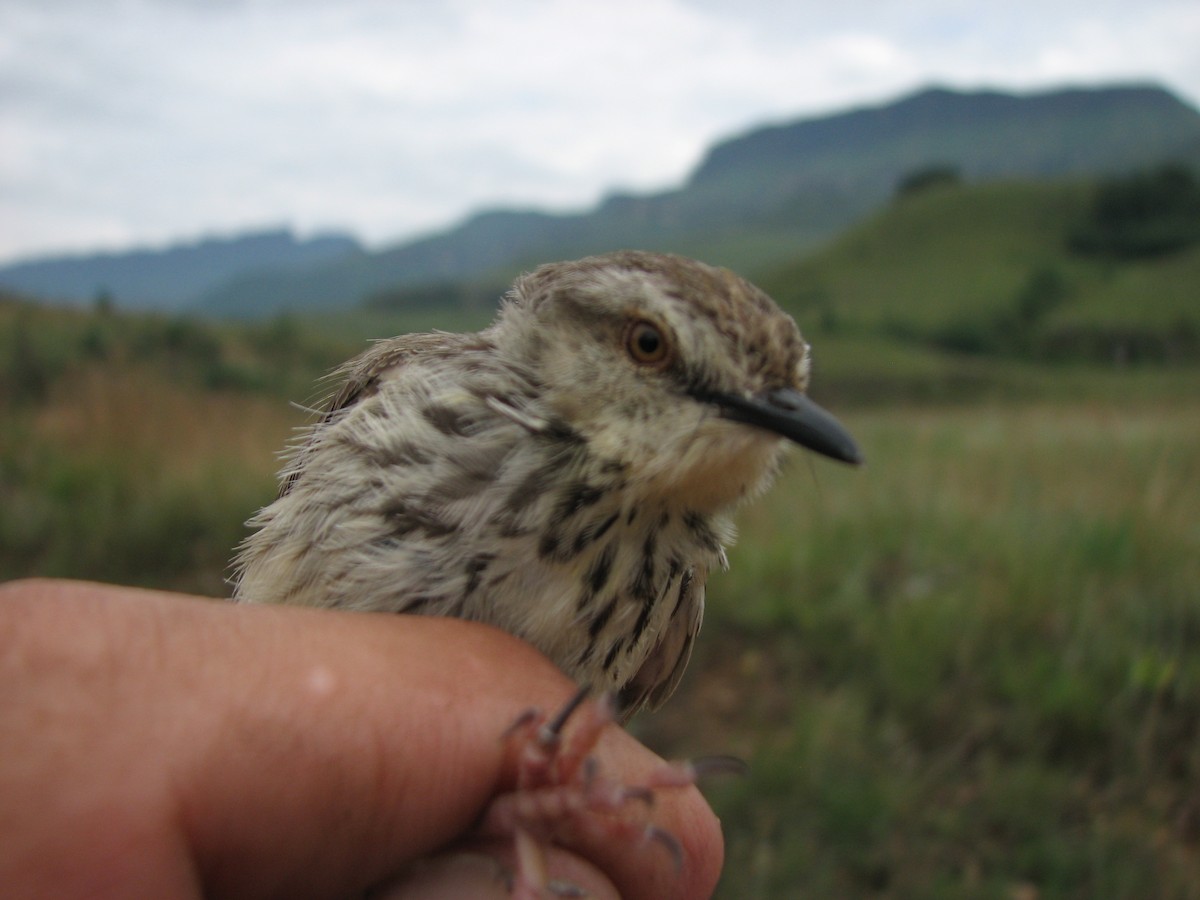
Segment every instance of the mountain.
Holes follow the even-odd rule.
[[[200,307],[207,312],[230,315],[290,308],[334,308],[354,305],[373,294],[401,287],[452,281],[496,282],[539,262],[632,246],[685,253],[752,273],[770,267],[779,259],[811,249],[887,202],[905,176],[928,167],[949,167],[970,182],[1012,178],[1078,178],[1123,172],[1175,160],[1200,168],[1200,113],[1161,87],[1134,85],[1017,95],[993,91],[961,92],[935,87],[888,104],[756,129],[716,144],[679,189],[647,195],[613,195],[588,212],[570,215],[510,210],[482,212],[448,231],[306,272],[235,279],[204,296]]]
[[[1180,154],[1195,156],[1200,150],[1200,116],[1167,91],[1152,86],[1126,86],[1100,89],[1073,89],[1024,96],[991,91],[962,93],[942,88],[928,89],[894,103],[791,124],[762,128],[714,147],[692,176],[693,187],[745,182],[762,187],[754,171],[787,171],[784,193],[818,184],[854,192],[867,183],[877,190],[893,187],[897,173],[936,163],[954,163],[968,178],[1041,177],[1102,173],[1132,168]]]
[[[0,286],[25,294],[78,303],[91,302],[104,295],[123,307],[180,311],[196,303],[198,297],[228,279],[248,271],[297,270],[361,254],[361,247],[350,237],[331,233],[301,240],[288,230],[274,230],[226,238],[212,238],[156,250],[43,258],[0,268]]]
[[[1025,94],[930,88],[890,103],[758,128],[715,144],[679,188],[643,195],[613,194],[587,212],[560,215],[531,210],[494,210],[478,213],[446,231],[368,253],[345,237],[299,243],[287,232],[160,252],[50,261],[0,269],[0,284],[30,293],[88,299],[105,287],[123,304],[158,304],[223,316],[256,317],[287,310],[348,309],[380,295],[401,306],[409,289],[422,298],[448,293],[428,288],[454,282],[478,287],[506,283],[514,273],[542,262],[629,247],[685,253],[755,275],[811,250],[887,203],[900,183],[917,171],[939,169],[971,183],[1010,179],[1076,179],[1120,173],[1177,161],[1200,170],[1200,113],[1163,88],[1150,85],[1127,85]],[[242,240],[264,241],[257,249]]]
[[[801,122],[758,129],[714,147],[693,174],[685,190],[694,217],[731,206],[784,221],[798,214],[837,231],[888,199],[905,176],[931,167],[949,168],[968,181],[1067,178],[1107,175],[1178,159],[1200,165],[1200,114],[1160,87],[1129,86],[1100,89],[1075,89],[1023,96],[990,91],[962,93],[940,88],[928,89],[894,103]]]

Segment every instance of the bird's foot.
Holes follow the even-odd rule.
[[[656,790],[692,786],[702,774],[743,771],[745,763],[727,756],[663,764],[639,785],[625,785],[604,773],[592,753],[604,728],[615,721],[611,699],[606,696],[589,703],[587,690],[580,690],[555,716],[549,718],[539,710],[528,710],[506,731],[505,738],[516,759],[516,788],[492,801],[480,824],[479,833],[485,837],[512,836],[517,856],[511,891],[516,900],[542,900],[546,898],[582,896],[575,887],[550,880],[542,848],[552,843],[575,843],[585,838],[618,839],[637,845],[656,844],[671,856],[678,868],[683,864],[683,851],[676,837],[652,823],[649,816]],[[573,726],[565,731],[569,719]]]

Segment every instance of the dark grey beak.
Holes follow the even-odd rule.
[[[857,465],[863,462],[862,454],[852,436],[833,416],[800,392],[792,389],[776,389],[755,397],[748,398],[727,394],[707,393],[700,398],[716,405],[724,418],[772,431],[815,452],[839,461]]]

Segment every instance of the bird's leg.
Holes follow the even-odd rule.
[[[540,710],[527,710],[508,730],[505,737],[517,748],[517,790],[534,790],[548,786],[568,784],[574,781],[605,726],[614,720],[609,698],[604,696],[594,704],[587,704],[588,690],[580,689],[553,718],[548,720]],[[564,740],[563,727],[583,707],[570,735]]]
[[[522,900],[576,895],[572,887],[549,881],[542,847],[548,844],[584,835],[625,840],[635,844],[658,843],[666,849],[678,867],[682,865],[682,850],[676,838],[647,819],[656,790],[690,786],[703,774],[744,769],[742,762],[724,756],[661,765],[640,785],[625,785],[604,774],[592,753],[604,728],[615,720],[611,699],[606,696],[589,703],[587,690],[581,690],[551,719],[539,710],[527,710],[506,732],[505,739],[516,756],[516,789],[493,800],[478,827],[483,836],[512,836],[516,850],[516,869],[513,880],[513,896]]]

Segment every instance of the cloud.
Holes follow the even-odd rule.
[[[1155,77],[1200,97],[1200,13],[1193,1],[1153,0],[1135,7],[1099,0],[965,8],[948,0],[878,0],[870,5],[778,0],[544,0],[421,2],[285,0],[57,0],[8,0],[0,6],[0,257],[65,248],[161,241],[200,233],[291,221],[307,230],[336,224],[381,241],[435,227],[484,204],[583,206],[609,188],[662,188],[682,178],[710,140],[757,123],[886,98],[929,82],[1026,87],[1070,81]]]

